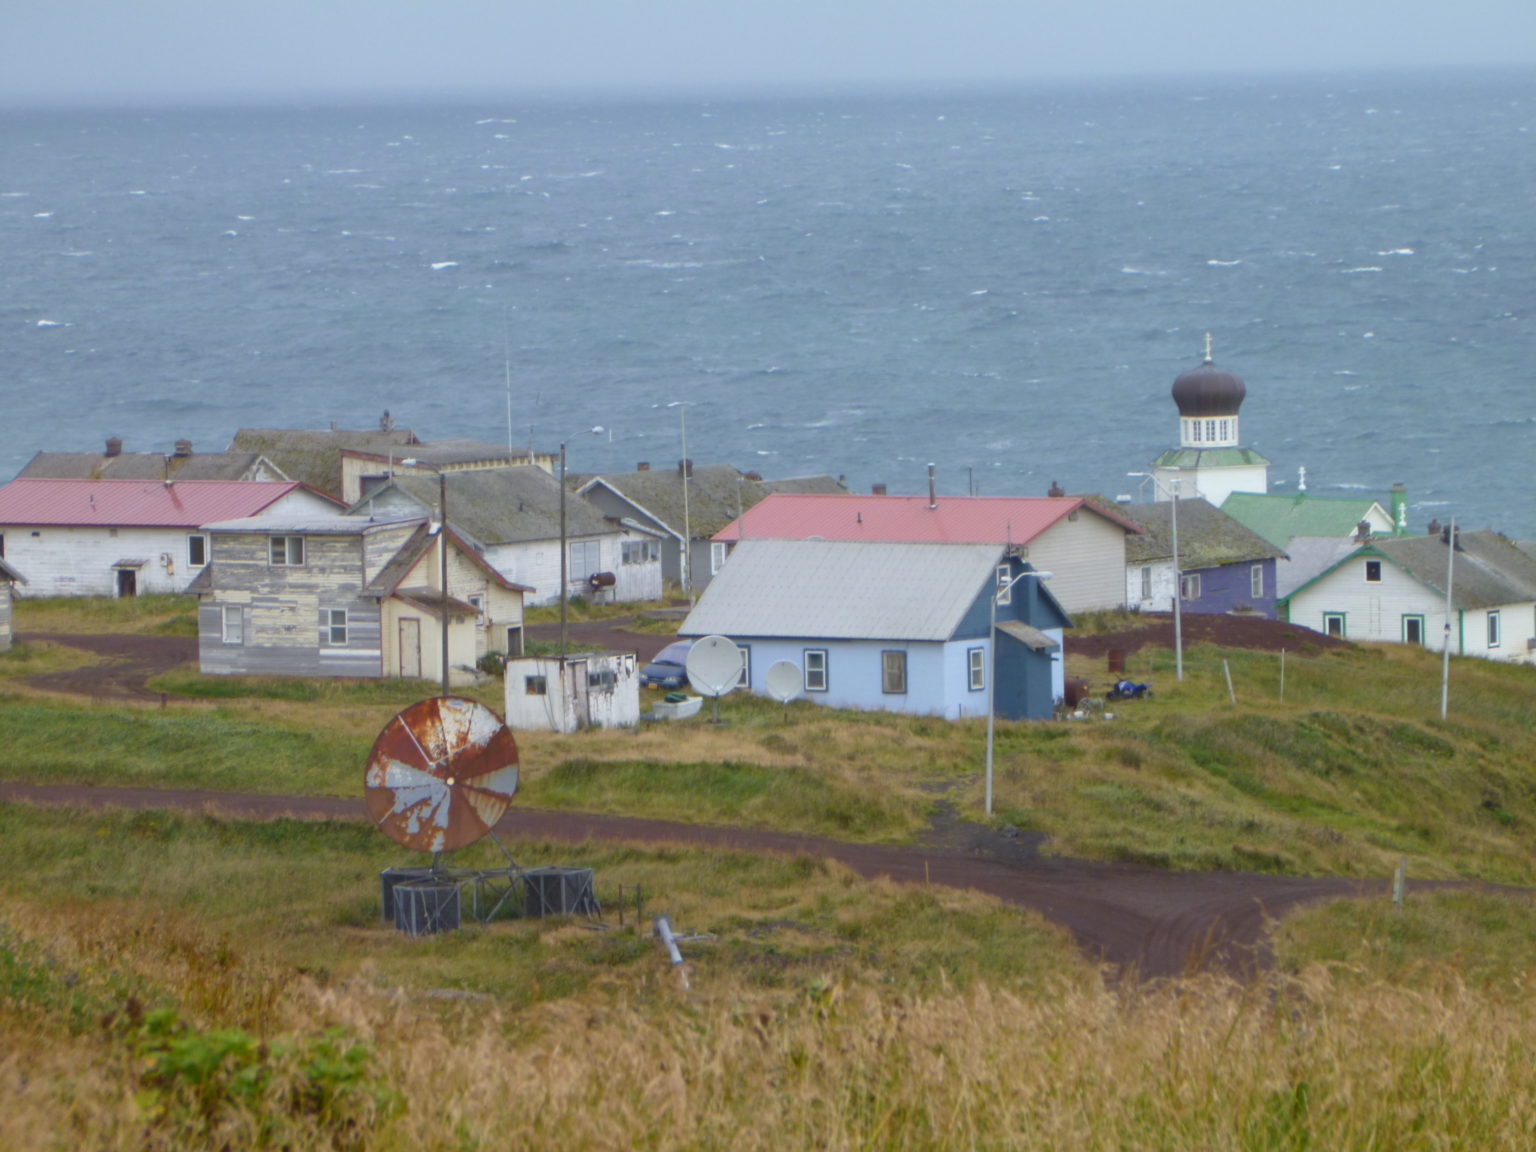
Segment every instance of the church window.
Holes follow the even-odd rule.
[[[1190,438],[1192,442],[1197,443],[1201,441],[1201,422],[1197,420],[1190,421],[1191,436]]]
[[[1230,422],[1226,419],[1220,420],[1220,438],[1224,441],[1230,438]]]
[[[1206,439],[1212,441],[1217,440],[1216,431],[1216,422],[1213,418],[1205,421]]]

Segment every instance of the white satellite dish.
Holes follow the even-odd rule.
[[[693,644],[686,659],[685,669],[690,684],[703,695],[717,698],[728,693],[739,684],[743,667],[742,651],[734,642],[724,636],[712,635],[701,638]]]
[[[801,668],[791,661],[781,660],[770,666],[765,675],[764,685],[767,692],[773,698],[786,705],[801,693],[803,682]]]

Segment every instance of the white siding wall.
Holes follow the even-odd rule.
[[[8,651],[11,646],[13,634],[12,593],[12,582],[0,576],[0,652]]]
[[[6,560],[26,578],[25,594],[34,597],[63,596],[116,596],[117,586],[113,564],[124,559],[141,559],[147,562],[137,570],[137,594],[182,592],[200,570],[189,567],[187,540],[194,532],[181,528],[5,527]]]
[[[487,547],[484,554],[486,561],[509,580],[533,588],[527,599],[528,604],[551,604],[559,601],[560,551],[558,539]],[[570,537],[567,545],[596,540],[599,546],[599,564],[597,570],[620,574],[620,534],[615,532],[599,536]],[[592,594],[586,583],[588,570],[577,571],[568,561],[569,594],[591,598]]]
[[[1125,604],[1125,529],[1084,507],[1077,514],[1077,520],[1062,519],[1029,544],[1027,558],[1035,569],[1051,572],[1050,590],[1068,613],[1117,608]]]
[[[1160,560],[1141,564],[1128,564],[1126,570],[1126,604],[1135,609],[1148,612],[1173,612],[1177,584],[1171,560]],[[1147,599],[1142,596],[1142,571],[1145,566],[1151,569],[1151,595]]]
[[[1158,477],[1169,489],[1178,480],[1184,481],[1178,493],[1182,499],[1201,497],[1218,508],[1232,492],[1261,493],[1267,492],[1267,466],[1261,465],[1203,468],[1189,472],[1158,469]]]

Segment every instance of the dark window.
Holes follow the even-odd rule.
[[[1420,616],[1404,616],[1402,620],[1403,628],[1403,643],[1420,646],[1424,643],[1424,618]]]
[[[804,658],[804,687],[806,692],[824,692],[828,690],[828,654],[826,650],[805,650],[803,654]]]
[[[525,694],[531,696],[542,696],[547,695],[547,677],[541,675],[525,676]]]
[[[207,539],[205,535],[196,534],[188,537],[188,562],[190,567],[201,567],[207,564]]]
[[[1366,582],[1375,583],[1381,582],[1382,576],[1381,560],[1367,560],[1365,563],[1365,578]]]
[[[1344,637],[1346,633],[1345,628],[1345,613],[1324,613],[1323,619],[1325,633],[1330,636]]]
[[[882,652],[882,691],[887,694],[902,694],[906,693],[907,673],[907,652],[899,650],[887,650]]]
[[[270,554],[271,564],[275,566],[300,566],[304,564],[304,538],[300,536],[272,536],[270,540],[271,547]]]

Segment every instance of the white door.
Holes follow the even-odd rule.
[[[398,621],[399,675],[404,678],[421,679],[420,620],[412,618],[405,618]]]

